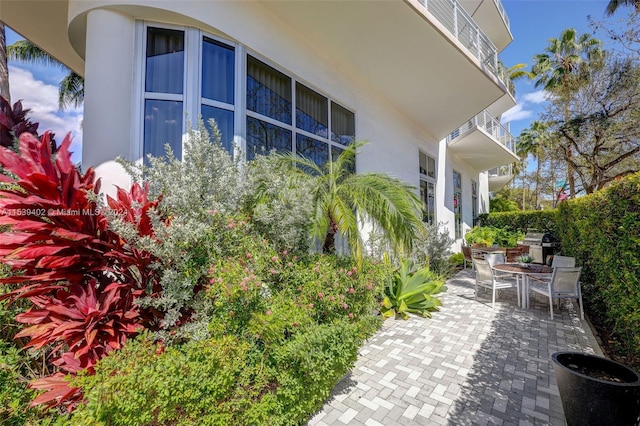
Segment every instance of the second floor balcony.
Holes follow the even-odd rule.
[[[488,171],[488,190],[491,192],[495,192],[501,189],[511,181],[514,177],[513,168],[512,164],[505,165],[495,168]]]
[[[506,47],[513,39],[510,29],[510,22],[504,6],[500,0],[458,0],[468,13],[486,33],[496,47],[500,51]]]
[[[485,110],[471,119],[447,136],[448,147],[450,151],[480,172],[492,169],[518,161],[520,157],[516,156],[516,140],[504,125]]]

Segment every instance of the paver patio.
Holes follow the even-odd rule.
[[[470,425],[565,425],[564,418],[550,356],[558,350],[571,350],[603,355],[586,321],[580,321],[575,302],[565,301],[560,312],[555,311],[554,320],[550,320],[548,301],[539,295],[532,296],[530,310],[517,307],[515,288],[501,291],[495,309],[491,308],[490,291],[482,291],[477,302],[474,297],[474,273],[469,269],[460,272],[447,283],[448,291],[440,297],[444,305],[430,320],[412,316],[408,321],[388,319],[381,330],[364,345],[353,370],[340,382],[323,408],[310,420],[309,425]]]

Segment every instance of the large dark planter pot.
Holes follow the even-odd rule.
[[[601,357],[587,354],[572,352],[557,352],[552,355],[555,373],[566,421],[568,426],[640,425],[640,374],[620,363]]]

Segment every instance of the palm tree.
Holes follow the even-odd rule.
[[[547,91],[558,97],[564,98],[565,104],[565,122],[570,120],[569,100],[568,92],[573,84],[582,84],[586,82],[580,80],[580,69],[586,65],[594,65],[599,64],[604,55],[601,41],[587,34],[577,35],[577,31],[572,28],[567,28],[561,34],[560,38],[551,38],[545,52],[535,55],[531,73],[532,78],[536,79],[535,87],[542,87]],[[570,197],[575,197],[574,171],[570,159],[572,155],[571,148],[567,146],[566,151]]]
[[[517,64],[505,69],[505,66],[500,59],[498,61],[498,68],[500,73],[504,74],[507,79],[509,92],[515,96],[515,86],[514,82],[521,79],[526,77],[531,78],[530,73],[523,68],[527,68],[527,64],[522,63]]]
[[[635,13],[640,13],[640,0],[610,0],[605,10],[606,16],[612,16],[617,10],[621,6],[631,6],[635,8]]]
[[[7,61],[7,49],[6,42],[5,27],[4,23],[0,21],[0,96],[6,99],[9,104],[11,101],[10,94],[9,79]]]
[[[540,198],[540,178],[542,166],[542,158],[543,149],[548,146],[549,136],[549,123],[536,120],[531,123],[530,127],[522,131],[518,140],[518,155],[526,157],[530,154],[537,160],[537,166],[535,182],[535,204],[536,210],[539,206]]]
[[[324,242],[323,251],[333,251],[335,248],[333,236],[337,233],[347,240],[353,255],[358,259],[362,258],[363,240],[358,228],[358,223],[372,222],[382,230],[395,250],[410,250],[415,236],[421,226],[422,204],[413,187],[400,180],[381,173],[353,173],[357,150],[366,142],[354,142],[344,149],[335,161],[328,162],[321,168],[313,160],[295,155],[285,155],[280,157],[281,161],[298,166],[298,173],[306,173],[313,180],[311,229],[313,237]]]
[[[7,47],[7,54],[9,59],[31,63],[36,63],[59,67],[69,71],[68,75],[59,83],[59,93],[58,102],[60,110],[72,106],[77,107],[84,101],[84,79],[44,51],[32,43],[28,40],[20,40]]]

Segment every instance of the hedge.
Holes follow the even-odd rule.
[[[640,366],[640,172],[623,179],[618,179],[606,188],[596,193],[561,203],[557,209],[552,210],[525,212],[505,212],[482,215],[479,223],[484,226],[502,227],[510,230],[525,231],[530,228],[551,232],[561,240],[562,254],[575,257],[578,266],[583,266],[582,287],[585,306],[592,319],[597,319],[607,329],[611,331],[619,351],[624,354],[626,363],[636,368]]]

